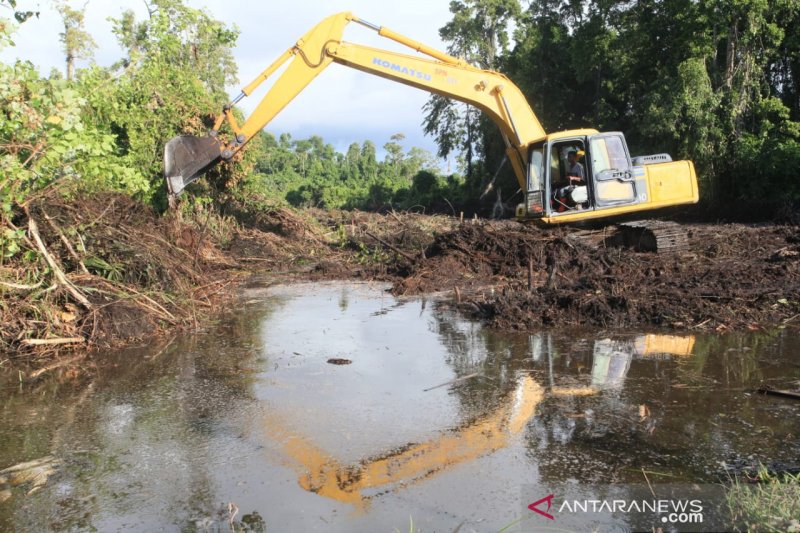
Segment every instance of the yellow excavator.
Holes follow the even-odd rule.
[[[622,216],[678,205],[696,203],[699,197],[696,173],[692,161],[672,161],[668,154],[631,157],[624,135],[619,132],[599,132],[593,129],[580,129],[547,134],[518,87],[501,73],[476,68],[462,60],[422,44],[384,27],[379,27],[345,12],[327,17],[309,31],[241,91],[240,95],[226,106],[206,138],[184,135],[171,139],[165,146],[165,175],[171,200],[214,165],[232,158],[318,75],[333,62],[469,104],[488,115],[498,126],[506,145],[506,153],[525,199],[516,209],[517,219],[548,225]],[[381,36],[406,46],[423,55],[408,55],[342,41],[343,30],[351,21],[375,31]],[[286,67],[244,124],[239,124],[232,113],[233,107],[288,62]],[[233,134],[229,142],[222,141],[217,134],[226,120]],[[649,228],[668,239],[671,229],[656,226]]]

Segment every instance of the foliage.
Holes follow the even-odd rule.
[[[454,17],[440,31],[441,38],[449,43],[447,52],[481,68],[497,70],[500,54],[505,52],[509,43],[508,25],[520,15],[521,9],[518,0],[452,0],[449,8]],[[497,135],[496,126],[481,116],[479,110],[439,95],[432,95],[424,107],[426,114],[423,123],[425,133],[434,136],[439,148],[438,155],[445,158],[455,151],[462,153],[464,164],[464,171],[474,194],[481,186],[475,182],[480,180],[480,167],[475,161],[489,153],[492,137]]]
[[[122,73],[99,69],[85,73],[85,80],[97,124],[117,134],[119,147],[130,167],[139,169],[151,180],[146,197],[163,206],[165,195],[162,173],[162,155],[165,142],[176,135],[186,133],[205,135],[226,98],[225,85],[234,81],[236,72],[231,50],[239,31],[227,28],[203,11],[186,7],[180,0],[155,0],[150,3],[151,15],[146,21],[138,22],[131,12],[126,12],[118,19],[113,20],[114,32],[128,54],[118,66]],[[246,168],[246,163],[220,168],[209,176],[211,186],[218,191],[240,179]]]
[[[789,204],[800,202],[800,184],[790,171],[800,165],[800,7],[795,0],[692,0],[624,2],[620,0],[532,0],[523,6],[516,0],[454,0],[451,4],[452,19],[440,30],[450,52],[480,67],[502,70],[524,91],[547,131],[588,126],[625,132],[634,153],[670,152],[676,158],[691,158],[698,168],[704,199],[722,206],[741,200]],[[162,208],[165,203],[162,162],[164,142],[178,134],[205,134],[227,98],[226,87],[235,81],[236,67],[231,53],[239,31],[178,0],[148,0],[149,17],[140,21],[129,11],[111,22],[125,56],[112,67],[93,66],[71,72],[76,58],[89,58],[94,42],[83,25],[83,12],[58,1],[65,28],[61,36],[67,63],[67,79],[43,78],[29,64],[0,65],[0,97],[5,115],[0,123],[0,189],[4,221],[31,196],[55,184],[68,190],[108,188],[127,192]],[[501,167],[504,148],[496,128],[475,109],[434,95],[425,107],[424,129],[437,139],[439,156],[458,154],[464,176],[441,177],[431,153],[404,146],[401,133],[380,144],[388,156],[379,162],[375,140],[354,143],[342,154],[316,135],[304,140],[262,133],[229,165],[221,165],[188,191],[200,199],[213,197],[219,206],[232,197],[249,206],[287,202],[297,206],[380,208],[417,206],[454,211],[481,194],[488,177],[498,174],[496,185],[507,193],[518,188],[508,166]],[[36,13],[17,10],[16,0],[0,0],[0,6],[22,22]],[[13,25],[0,20],[0,45],[12,42]]]
[[[0,0],[0,7],[7,7],[14,11],[14,17],[17,22],[22,23],[33,17],[39,17],[39,11],[17,11],[17,0]],[[1,29],[0,33],[2,33]]]
[[[306,139],[293,140],[289,134],[283,134],[278,139],[266,132],[261,132],[251,143],[248,149],[255,153],[254,173],[245,178],[235,192],[239,200],[246,205],[254,206],[260,203],[286,202],[297,207],[345,208],[378,209],[387,206],[405,208],[414,205],[432,206],[443,203],[442,196],[460,193],[449,189],[444,178],[438,177],[435,158],[427,151],[414,147],[406,151],[401,143],[405,136],[396,133],[384,146],[386,157],[384,161],[378,162],[375,144],[370,141],[350,144],[346,154],[339,153],[317,136]],[[417,183],[430,180],[429,176],[435,176],[435,182],[441,186],[426,185],[422,190]],[[456,177],[450,183],[461,183]]]
[[[533,0],[519,13],[509,9],[498,19],[484,15],[499,3],[487,0],[452,3],[454,18],[440,30],[452,53],[465,55],[474,65],[502,70],[522,89],[547,131],[586,127],[624,131],[634,153],[670,152],[675,158],[693,159],[700,175],[703,198],[716,205],[730,205],[738,200],[796,204],[800,199],[800,184],[789,169],[796,167],[800,109],[800,4],[792,0],[692,0],[624,2],[619,0]],[[468,177],[481,173],[481,160],[485,169],[493,169],[503,146],[491,139],[497,127],[466,112],[441,97],[433,97],[426,107],[425,129],[436,137],[441,155],[459,149],[466,154]],[[516,26],[509,47],[484,45],[514,20]],[[497,56],[487,63],[487,50],[497,50]]]
[[[756,475],[757,484],[750,484],[736,479],[727,492],[727,504],[733,520],[740,528],[736,531],[800,531],[798,519],[800,515],[800,475],[771,473],[762,465]]]
[[[83,13],[58,3],[65,30],[61,37],[67,59],[67,80],[57,76],[42,78],[30,63],[0,64],[0,100],[3,116],[0,124],[0,210],[4,227],[0,247],[7,256],[17,251],[16,240],[21,237],[10,226],[14,211],[44,189],[57,186],[67,192],[110,190],[122,191],[159,204],[164,198],[162,155],[165,141],[178,133],[201,133],[209,128],[202,120],[214,115],[225,99],[225,84],[235,79],[235,68],[230,50],[238,34],[201,11],[188,8],[179,0],[155,0],[150,3],[151,16],[146,22],[137,22],[129,12],[115,23],[115,31],[128,55],[113,68],[94,67],[71,73],[76,58],[88,56],[93,44],[91,37],[83,28]],[[248,170],[248,160],[242,159],[214,174],[212,184],[219,188],[233,183]],[[10,24],[0,22],[0,42],[12,43]],[[6,7],[16,8],[16,2],[3,1]]]
[[[89,190],[111,188],[134,194],[144,191],[148,186],[141,173],[126,165],[117,153],[114,136],[98,128],[87,120],[87,99],[63,80],[46,80],[41,78],[31,64],[19,62],[12,66],[0,64],[0,99],[4,113],[4,120],[0,121],[0,207],[4,221],[9,218],[15,205],[20,205],[37,192],[56,184],[71,190],[78,188]]]

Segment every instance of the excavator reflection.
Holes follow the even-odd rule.
[[[634,468],[641,461],[658,455],[650,440],[654,434],[661,435],[659,430],[665,419],[663,388],[675,363],[694,357],[696,336],[653,335],[565,341],[547,333],[531,335],[529,355],[550,382],[546,394],[555,400],[546,404],[529,427],[526,435],[528,448],[549,450],[547,454],[537,456],[537,472],[549,482],[577,481],[583,483],[607,483],[628,480],[625,469]]]
[[[645,359],[663,356],[670,356],[687,357],[692,355],[695,340],[694,336],[680,336],[647,334],[625,341],[606,339],[596,341],[594,347],[592,373],[592,387],[620,389],[623,385],[633,359]]]
[[[293,460],[302,489],[360,508],[367,506],[371,494],[413,483],[459,464],[473,460],[507,446],[515,436],[521,433],[544,397],[544,389],[528,375],[518,377],[515,387],[507,399],[497,410],[455,429],[444,431],[435,439],[401,448],[379,456],[368,458],[355,465],[342,464],[329,453],[289,429],[290,423],[272,412],[264,421],[264,427],[271,439],[281,442],[284,453]]]
[[[438,437],[419,443],[414,443],[349,464],[337,460],[332,452],[321,448],[308,437],[297,432],[288,418],[272,411],[263,419],[263,426],[270,439],[277,442],[298,476],[298,483],[303,489],[334,500],[352,505],[357,509],[365,509],[374,495],[418,482],[461,464],[469,462],[508,446],[525,430],[541,403],[548,397],[578,397],[605,393],[612,394],[622,388],[633,358],[653,358],[665,355],[683,357],[692,355],[694,336],[645,335],[625,340],[604,339],[595,341],[592,353],[591,372],[587,372],[586,378],[576,383],[559,384],[555,376],[553,359],[557,356],[550,333],[529,336],[529,353],[534,362],[547,363],[549,386],[540,385],[527,372],[519,371],[512,388],[497,408],[458,427],[441,431]]]
[[[616,340],[607,338],[594,341],[592,356],[591,378],[588,384],[584,380],[570,385],[558,385],[555,381],[554,362],[557,352],[553,346],[552,337],[548,334],[531,335],[529,342],[531,359],[538,362],[547,359],[550,386],[548,393],[555,396],[584,396],[594,394],[600,390],[622,388],[630,367],[631,361],[635,359],[652,359],[660,357],[688,357],[692,355],[695,342],[694,335],[682,336],[651,334],[641,335],[632,339]],[[572,354],[567,354],[567,365]],[[584,366],[578,363],[579,370]]]

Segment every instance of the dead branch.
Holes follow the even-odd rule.
[[[47,213],[42,210],[42,213],[45,219],[53,230],[58,235],[72,257],[79,265],[85,274],[89,274],[89,272],[82,260],[78,255],[69,241],[58,226],[55,223]]]
[[[32,380],[36,379],[42,375],[53,370],[72,364],[86,358],[86,353],[67,359],[60,360],[35,371],[28,376],[27,377],[28,380]]]
[[[75,299],[85,307],[91,311],[92,305],[85,295],[67,279],[64,273],[58,265],[45,246],[38,231],[38,226],[28,210],[26,209],[26,214],[28,217],[29,225],[28,230],[35,242],[37,247],[53,271],[56,277],[59,281],[72,295]]]
[[[39,288],[43,284],[43,280],[40,280],[39,282],[33,285],[29,285],[13,283],[6,282],[0,281],[0,285],[8,288],[20,290],[33,290]]]
[[[438,388],[462,382],[476,377],[481,376],[481,373],[473,373],[468,375],[448,381],[432,387],[423,390],[423,392],[427,392]]]
[[[800,392],[794,391],[773,389],[771,386],[763,385],[757,389],[757,392],[763,394],[768,395],[772,395],[790,398],[796,399],[800,399]]]
[[[137,291],[131,287],[123,285],[107,279],[102,279],[105,283],[114,287],[121,292],[111,293],[116,297],[127,296],[137,304],[147,309],[160,316],[165,320],[173,324],[177,324],[180,322],[176,317],[157,302],[148,296]],[[153,305],[152,306],[139,300],[139,298],[143,299]]]
[[[92,227],[98,223],[115,204],[117,202],[113,199],[109,204],[100,215],[99,215],[91,222],[86,226],[86,230]]]
[[[401,255],[410,261],[415,262],[416,258],[394,246],[381,239],[365,229],[365,233],[377,241],[381,244],[389,248],[397,253]]]
[[[78,344],[87,342],[83,337],[73,337],[71,338],[64,338],[42,339],[25,339],[21,341],[21,344],[32,346],[59,345],[68,344]]]

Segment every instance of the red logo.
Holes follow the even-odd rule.
[[[551,520],[554,520],[554,516],[549,513],[552,505],[552,501],[554,497],[554,494],[551,494],[539,500],[528,505],[528,509],[537,513]],[[541,504],[547,501],[547,510],[543,511],[537,508]]]

